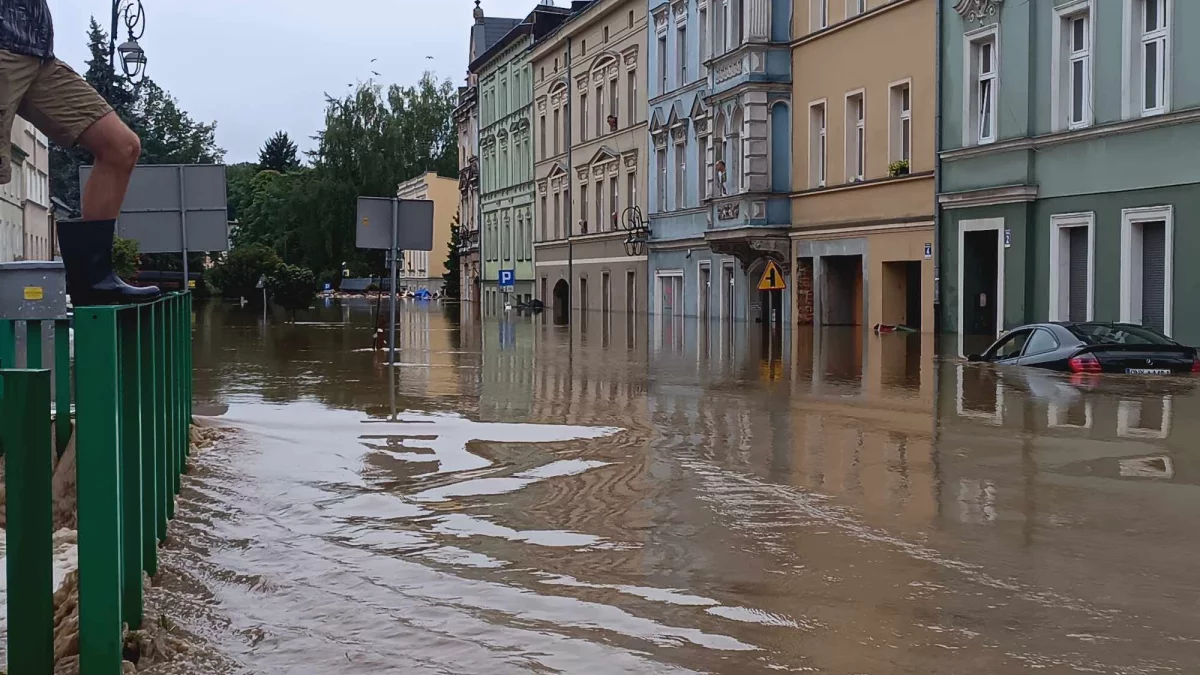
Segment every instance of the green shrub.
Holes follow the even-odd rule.
[[[297,266],[285,264],[280,264],[268,279],[268,287],[276,304],[293,313],[302,309],[308,309],[312,304],[316,296],[317,280],[312,270]]]
[[[283,263],[273,249],[260,245],[250,245],[236,248],[231,252],[209,272],[208,282],[224,298],[243,298],[252,303],[258,302],[261,297],[261,291],[256,288],[261,277],[271,275]]]
[[[115,237],[113,244],[113,270],[123,279],[130,279],[136,276],[138,271],[140,250],[137,241]]]

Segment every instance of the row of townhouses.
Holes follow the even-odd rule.
[[[1200,341],[1200,315],[1185,308],[1200,282],[1185,253],[1200,250],[1200,233],[1185,225],[1199,204],[1200,166],[1189,163],[1188,143],[1200,139],[1200,80],[1185,75],[1196,46],[1183,39],[1187,26],[1200,27],[1200,3],[1178,0],[580,0],[562,8],[545,0],[523,18],[492,18],[476,3],[468,81],[458,105],[463,297],[493,313],[509,303],[538,299],[562,322],[582,312],[628,313],[774,326],[891,324],[990,337],[1021,322],[1044,320],[1137,321],[1185,340]]]
[[[52,211],[49,183],[49,149],[47,137],[26,120],[18,116],[14,121],[10,139],[0,141],[11,143],[12,169],[12,181],[0,186],[0,263],[22,260],[51,260],[54,254]]]

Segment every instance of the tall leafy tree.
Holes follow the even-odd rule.
[[[458,213],[452,219],[448,252],[445,264],[447,271],[443,274],[445,296],[454,299],[459,299],[461,295],[461,288],[460,259],[459,250],[461,238],[461,230]]]
[[[287,133],[282,131],[278,131],[266,141],[259,155],[258,166],[259,170],[271,170],[281,173],[286,173],[299,168],[298,150],[296,144],[292,142]]]

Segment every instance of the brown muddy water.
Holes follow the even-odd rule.
[[[197,307],[195,366],[198,407],[241,429],[235,440],[205,454],[189,479],[168,563],[187,572],[189,588],[167,612],[248,673],[820,673],[837,674],[1095,673],[1116,675],[1196,672],[1200,658],[1200,541],[1194,524],[1200,508],[1200,397],[1189,380],[1073,379],[1043,372],[982,368],[934,358],[934,338],[866,335],[849,328],[761,337],[756,326],[702,330],[689,322],[634,324],[593,314],[570,331],[539,318],[460,320],[457,309],[409,302],[402,313],[394,390],[384,354],[371,352],[372,305],[332,302],[287,326],[216,302]]]

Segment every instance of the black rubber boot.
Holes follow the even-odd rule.
[[[127,284],[117,276],[113,269],[112,251],[115,233],[115,220],[97,221],[59,221],[57,225],[59,244],[66,274],[67,292],[75,307],[142,303],[157,299],[161,294],[157,287],[137,287]]]

